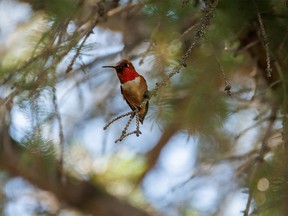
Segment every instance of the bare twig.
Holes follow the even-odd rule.
[[[63,127],[61,114],[60,114],[58,105],[57,101],[56,90],[56,88],[54,84],[52,88],[53,96],[53,103],[55,112],[55,116],[58,122],[59,128],[59,136],[60,142],[59,140],[60,148],[60,159],[59,164],[60,162],[60,169],[62,183],[66,181],[64,177],[66,176],[63,174],[64,168],[64,138]]]
[[[282,80],[278,79],[280,80],[277,80],[271,83],[267,88],[263,90],[258,92],[257,95],[258,96],[260,96],[266,93],[268,92],[266,91],[268,91],[275,86],[282,82]]]
[[[135,111],[131,112],[130,118],[129,119],[126,124],[124,129],[123,130],[121,135],[120,138],[119,138],[114,142],[116,143],[120,141],[120,142],[128,136],[133,135],[131,134],[136,134],[136,136],[140,136],[138,135],[142,133],[141,132],[139,129],[139,111],[137,108]],[[127,133],[127,130],[128,128],[131,123],[131,122],[134,117],[136,113],[136,130],[132,132]]]
[[[194,24],[191,26],[182,33],[179,38],[180,39],[184,38],[184,36],[185,36],[196,27],[195,26]]]
[[[85,36],[79,47],[77,49],[75,54],[67,68],[65,72],[68,73],[71,71],[74,64],[77,58],[80,54],[80,52],[82,48],[86,42],[86,41],[90,35],[93,31],[94,27],[101,21],[105,19],[105,16],[108,14],[105,14],[105,10],[102,1],[99,1],[97,4],[97,10],[96,14],[92,20],[91,18],[91,22],[87,27],[83,33],[85,34]]]
[[[252,181],[255,177],[255,175],[256,171],[261,163],[263,163],[265,154],[266,154],[269,149],[268,144],[268,140],[271,134],[271,132],[273,128],[273,126],[276,120],[276,112],[277,110],[275,106],[271,112],[270,118],[270,120],[262,140],[262,144],[257,157],[252,159],[254,160],[250,163],[253,168],[251,176],[250,174],[250,178]],[[249,195],[247,201],[245,210],[243,212],[243,216],[249,216],[249,212],[251,204],[253,198],[254,190],[252,186],[251,186],[249,190]]]
[[[223,160],[235,161],[239,161],[251,158],[252,157],[259,152],[259,149],[254,149],[246,153],[239,155],[234,155],[224,158]]]
[[[272,70],[271,66],[271,62],[269,46],[268,38],[266,33],[265,29],[261,15],[259,11],[256,3],[255,0],[253,1],[257,12],[257,16],[260,27],[261,32],[263,39],[263,44],[265,49],[266,55],[266,62],[267,66],[266,67],[267,77],[271,77]]]
[[[284,72],[283,72],[281,67],[279,63],[277,62],[275,62],[275,67],[276,65],[277,70],[282,81],[283,100],[283,106],[282,104],[283,113],[283,117],[282,124],[283,128],[282,135],[282,139],[284,143],[284,147],[286,152],[288,152],[288,99],[287,90],[288,88],[287,79],[285,76]]]
[[[134,117],[134,111],[130,116],[122,132],[120,139],[121,139],[121,137],[126,135],[127,131],[128,128],[131,123],[131,122]]]
[[[231,88],[231,86],[227,79],[226,75],[222,66],[219,62],[217,59],[217,61],[218,65],[223,77],[225,86],[224,91],[226,91],[227,95],[230,96],[232,95]]]
[[[253,124],[240,132],[239,133],[235,138],[235,140],[237,140],[246,133],[252,129],[256,128],[258,126],[269,119],[269,117],[264,117],[266,118],[263,118]]]
[[[244,211],[243,212],[243,216],[249,216],[249,212],[253,196],[253,192],[250,187],[248,198],[246,205],[246,207]]]
[[[141,135],[141,131],[139,131],[135,130],[135,131],[130,132],[124,135],[121,135],[121,137],[115,141],[115,143],[123,141],[125,138],[131,135],[136,134],[136,136],[139,132]]]
[[[139,111],[138,109],[135,109],[135,110],[124,114],[113,119],[103,128],[105,130],[113,123],[118,120],[126,116],[130,115],[130,116],[121,134],[120,138],[118,138],[115,142],[115,143],[120,142],[125,138],[130,135],[135,134],[136,134],[137,138],[140,134],[142,134],[140,130],[140,126],[139,121],[140,123],[139,116]],[[132,132],[127,133],[127,130],[131,122],[135,115],[136,117],[136,130]]]
[[[275,106],[271,112],[271,114],[269,119],[269,123],[267,127],[266,131],[263,138],[262,143],[259,154],[258,158],[260,161],[260,162],[264,160],[264,157],[267,152],[269,149],[268,144],[268,140],[271,134],[272,129],[277,117],[276,110]]]
[[[120,119],[126,116],[130,115],[134,113],[133,111],[129,112],[128,112],[119,116],[118,116],[110,121],[109,120],[108,124],[105,125],[103,129],[104,130],[106,130],[111,124]]]
[[[142,53],[141,54],[141,58],[139,62],[139,65],[142,65],[144,62],[144,60],[148,54],[151,50],[154,45],[154,43],[152,40],[149,44],[148,48]]]
[[[97,25],[98,21],[98,19],[96,19],[92,24],[85,35],[85,36],[79,47],[78,47],[76,52],[67,68],[66,69],[65,73],[69,73],[73,68],[73,66],[77,58],[80,54],[80,52],[82,48],[86,42],[86,41],[90,35],[92,32],[93,34],[93,28]]]
[[[139,122],[139,111],[140,110],[136,109],[136,114],[135,112],[136,116],[136,135],[137,137],[141,134],[139,124],[140,120]]]
[[[246,51],[260,42],[259,40],[254,40],[256,41],[253,41],[249,43],[239,50],[236,50],[234,54],[234,56],[236,56],[244,52],[245,51]]]
[[[121,141],[128,136],[133,135],[131,134],[136,134],[137,138],[141,133],[139,125],[139,111],[140,110],[136,109],[132,112],[130,112],[131,114],[129,119],[126,124],[124,129],[123,130],[121,135],[120,138],[119,138],[114,142],[116,143],[120,141]],[[134,117],[135,115],[136,117],[136,130],[131,132],[127,133],[127,130],[129,126],[130,125],[132,120]]]

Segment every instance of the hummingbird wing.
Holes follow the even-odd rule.
[[[144,99],[148,97],[147,90],[147,85],[145,79],[141,75],[133,81],[129,81],[123,84],[121,84],[121,92],[125,100],[131,109],[133,111],[138,108],[139,110],[139,119],[142,124],[147,113],[149,104],[147,101],[146,105],[140,108],[140,106],[142,103]]]
[[[121,93],[123,96],[123,97],[133,112],[135,110],[135,106],[134,108],[125,97],[123,93],[122,85],[121,87],[120,85]]]

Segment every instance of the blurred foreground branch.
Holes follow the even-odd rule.
[[[12,139],[9,134],[7,129],[3,128],[0,132],[1,137],[3,138],[0,143],[0,166],[1,170],[4,170],[12,176],[20,176],[27,180],[38,188],[52,192],[59,200],[63,201],[69,205],[91,215],[112,216],[125,216],[129,215],[134,216],[145,216],[149,214],[128,204],[106,193],[102,186],[96,184],[92,184],[88,181],[76,179],[66,175],[67,180],[65,184],[62,184],[59,170],[56,162],[52,156],[44,156],[39,153],[33,153],[27,149],[26,149]]]

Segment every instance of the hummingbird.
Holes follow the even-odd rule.
[[[149,105],[149,104],[148,100],[145,105],[140,108],[140,106],[145,99],[148,98],[148,91],[147,84],[145,78],[136,71],[132,63],[128,60],[124,59],[117,63],[116,66],[103,66],[103,68],[114,68],[121,84],[120,86],[121,92],[125,100],[133,112],[137,109],[139,110],[139,119],[141,123],[142,124],[147,113]]]

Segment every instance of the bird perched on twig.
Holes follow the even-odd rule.
[[[122,60],[114,66],[103,66],[103,68],[114,68],[119,79],[121,84],[120,89],[121,87],[121,92],[124,98],[132,110],[134,112],[137,108],[139,112],[139,119],[142,124],[147,113],[149,105],[149,104],[148,100],[146,104],[141,106],[143,102],[148,96],[148,91],[147,84],[145,78],[136,71],[132,63],[128,60],[124,59],[125,60]]]

